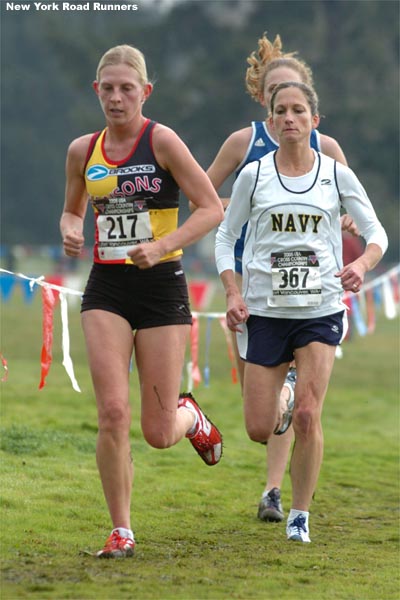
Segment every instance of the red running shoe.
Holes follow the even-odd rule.
[[[135,541],[129,538],[125,538],[120,536],[117,529],[112,531],[105,544],[104,548],[98,552],[97,552],[96,556],[99,558],[121,558],[133,556],[134,553]]]
[[[184,393],[179,396],[178,407],[184,407],[196,413],[197,417],[197,423],[195,432],[186,434],[192,445],[206,464],[211,466],[216,464],[220,461],[222,454],[222,438],[221,434],[215,425],[206,417],[193,397],[190,393]]]

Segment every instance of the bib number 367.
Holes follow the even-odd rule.
[[[286,307],[293,306],[318,306],[321,302],[321,287],[320,268],[318,259],[314,252],[310,251],[290,251],[286,252],[271,253],[272,291],[273,295],[269,304],[272,306]]]

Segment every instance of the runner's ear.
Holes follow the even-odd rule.
[[[312,125],[313,129],[317,129],[319,125],[320,121],[320,117],[317,113],[317,115],[313,115],[312,120]]]

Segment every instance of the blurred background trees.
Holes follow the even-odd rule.
[[[391,242],[386,261],[398,261],[399,146],[399,1],[393,0],[184,0],[167,4],[156,0],[137,0],[138,11],[67,12],[9,11],[1,2],[2,32],[1,73],[2,77],[1,136],[1,164],[2,244],[60,244],[58,224],[63,204],[65,155],[69,143],[74,137],[102,128],[104,124],[102,113],[91,87],[99,58],[104,51],[115,44],[128,43],[139,47],[145,54],[150,77],[155,84],[155,89],[145,108],[145,114],[173,128],[183,138],[203,167],[207,168],[224,139],[233,131],[265,116],[263,109],[246,94],[244,84],[247,57],[265,31],[272,40],[279,32],[285,51],[295,51],[311,65],[323,115],[320,130],[339,141],[351,166],[362,181],[388,233]],[[91,244],[92,234],[88,233],[87,243]]]

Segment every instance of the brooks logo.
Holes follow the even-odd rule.
[[[136,165],[121,167],[109,168],[103,165],[97,164],[98,165],[93,165],[86,171],[86,176],[89,181],[96,181],[101,180],[110,176],[119,176],[128,175],[143,174],[154,173],[155,169],[154,165],[147,164],[141,165]]]

